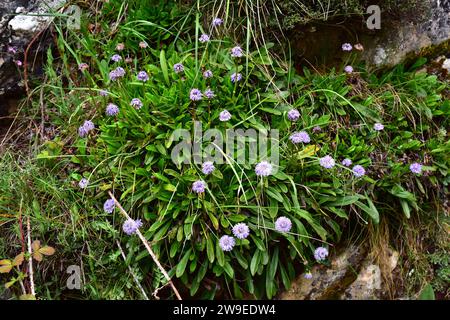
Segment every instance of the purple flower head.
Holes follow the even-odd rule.
[[[268,162],[267,161],[263,161],[255,165],[255,172],[257,176],[265,177],[271,175],[273,170],[273,169],[272,165]]]
[[[230,120],[232,116],[230,112],[226,110],[222,110],[224,111],[220,112],[219,116],[219,120],[223,122],[225,122]]]
[[[80,126],[78,130],[78,135],[82,138],[86,137],[88,135],[88,131],[86,130],[84,126]]]
[[[194,182],[192,186],[192,190],[197,193],[203,193],[205,190],[207,185],[204,181],[200,180],[198,180]]]
[[[209,99],[211,99],[215,97],[214,91],[213,91],[209,88],[207,89],[206,89],[203,95]]]
[[[202,172],[207,175],[211,174],[215,169],[213,162],[209,161],[202,163]]]
[[[131,235],[137,232],[138,229],[142,226],[142,222],[140,219],[134,220],[130,218],[125,221],[123,225],[123,230],[127,235]]]
[[[232,229],[232,231],[235,237],[239,239],[244,239],[248,237],[250,232],[250,230],[248,226],[244,223],[237,223]]]
[[[244,53],[243,52],[242,48],[238,46],[237,46],[231,49],[231,56],[234,57],[242,57]]]
[[[183,64],[179,63],[175,63],[177,64],[174,64],[173,68],[175,72],[176,73],[180,73],[184,71],[184,67]]]
[[[412,173],[419,174],[422,172],[422,165],[419,163],[412,163],[409,168]]]
[[[342,44],[342,50],[345,51],[351,51],[352,49],[352,45],[349,43],[346,43]]]
[[[84,128],[88,131],[90,131],[94,129],[95,127],[94,123],[92,121],[88,120],[86,120],[83,125]]]
[[[319,247],[315,249],[314,256],[315,259],[320,262],[321,261],[325,260],[328,256],[329,254],[328,249],[327,249],[323,247]]]
[[[219,243],[220,248],[224,251],[231,251],[235,245],[235,240],[234,238],[230,236],[225,235],[220,238]]]
[[[108,96],[109,94],[109,92],[105,90],[103,90],[103,89],[99,91],[99,94],[104,97]]]
[[[384,125],[380,123],[375,123],[373,129],[374,127],[374,130],[378,131],[382,131],[384,129]]]
[[[215,27],[222,25],[223,21],[221,18],[217,18],[217,17],[213,19],[212,24]]]
[[[209,42],[210,40],[210,36],[206,34],[202,34],[199,39],[200,42],[202,43]]]
[[[300,112],[296,109],[290,109],[292,110],[288,111],[287,115],[289,120],[292,121],[296,121],[298,120],[300,116]]]
[[[122,57],[120,55],[116,54],[114,54],[111,58],[112,61],[117,62],[121,61],[122,59]]]
[[[133,98],[130,103],[130,105],[137,109],[138,109],[142,108],[143,104],[141,100],[138,98]]]
[[[106,213],[111,213],[113,212],[115,207],[115,203],[113,199],[109,199],[105,201],[103,208]]]
[[[90,66],[86,63],[80,63],[78,67],[78,68],[80,71],[84,71],[88,69],[89,67]]]
[[[20,67],[23,65],[22,61],[18,60],[16,60],[14,61],[17,66]]]
[[[319,161],[321,166],[327,169],[330,169],[334,167],[335,165],[335,160],[330,156],[328,155],[319,159],[321,160]]]
[[[354,70],[352,66],[349,65],[345,67],[344,70],[346,73],[353,73]]]
[[[352,160],[348,158],[346,158],[342,161],[342,165],[344,165],[344,166],[348,167],[352,164]]]
[[[295,132],[290,136],[290,140],[295,144],[304,143],[309,143],[310,141],[310,136],[304,131],[300,131],[302,132]]]
[[[323,131],[322,130],[320,126],[315,126],[312,130],[314,133],[319,132]]]
[[[304,274],[304,279],[305,279],[309,280],[313,278],[313,276],[311,272],[308,272]]]
[[[137,76],[137,78],[140,82],[141,81],[145,82],[149,80],[149,78],[148,74],[144,71],[140,71]]]
[[[116,69],[112,70],[109,74],[110,79],[113,81],[117,80],[119,78],[123,77],[125,74],[125,70],[121,67],[117,67]]]
[[[200,90],[196,88],[195,88],[190,91],[190,99],[193,101],[198,101],[202,99],[202,94]]]
[[[231,78],[231,80],[233,83],[238,82],[242,79],[242,74],[240,73],[233,73],[230,78]]]
[[[88,179],[84,178],[82,178],[79,182],[79,184],[78,184],[81,189],[85,189],[88,185],[89,183]]]
[[[107,105],[106,110],[106,115],[109,116],[114,116],[118,114],[119,112],[119,107],[116,105],[111,103]]]
[[[286,217],[282,216],[283,217],[279,217],[275,222],[275,229],[280,232],[288,232],[290,231],[292,227],[292,223],[290,219]]]
[[[365,171],[364,167],[361,166],[361,165],[357,165],[353,167],[352,171],[355,177],[359,178],[360,177],[364,176],[366,171]]]
[[[214,75],[213,74],[211,70],[207,70],[203,72],[203,77],[206,79],[210,78]]]

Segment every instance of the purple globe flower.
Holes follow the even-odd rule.
[[[137,79],[140,81],[145,82],[149,80],[149,76],[148,75],[145,71],[140,71],[137,76]]]
[[[113,212],[115,207],[115,203],[113,199],[109,199],[105,201],[103,208],[106,213],[111,213]]]
[[[193,101],[198,101],[202,99],[202,94],[200,90],[196,88],[195,88],[190,91],[190,99]]]
[[[202,163],[202,172],[207,175],[211,174],[215,169],[213,162],[209,161]]]
[[[179,63],[175,63],[177,64],[174,64],[173,68],[175,72],[176,73],[180,73],[184,71],[184,67],[183,64]]]
[[[117,62],[121,61],[122,59],[122,57],[120,55],[116,54],[114,54],[111,58],[112,61]]]
[[[358,178],[363,176],[365,175],[365,171],[364,167],[361,166],[361,165],[357,165],[353,167],[352,171],[354,175],[354,176]]]
[[[88,120],[86,120],[83,125],[84,128],[88,131],[90,131],[94,129],[95,127],[94,123],[92,121]]]
[[[295,144],[304,143],[308,143],[312,140],[310,140],[310,136],[304,131],[300,131],[302,132],[294,132],[290,137],[291,142]]]
[[[222,25],[223,21],[221,18],[217,18],[217,17],[213,19],[212,24],[215,27]]]
[[[314,254],[314,258],[319,262],[325,260],[328,256],[329,254],[328,249],[327,249],[323,247],[318,247],[317,249],[316,247]]]
[[[286,217],[282,216],[283,217],[279,217],[275,222],[275,229],[280,232],[288,232],[290,231],[292,227],[292,223],[290,219]]]
[[[257,176],[265,177],[271,175],[273,170],[273,166],[268,162],[266,161],[262,161],[255,166],[255,172]]]
[[[8,46],[7,48],[7,52],[13,54],[17,53],[17,49],[16,47]]]
[[[234,238],[230,236],[225,235],[220,238],[219,243],[220,248],[224,251],[231,251],[235,245],[235,240]]]
[[[142,108],[143,104],[141,100],[138,98],[133,98],[130,103],[130,105],[137,109],[138,109]]]
[[[352,47],[353,48],[351,44],[349,43],[345,43],[343,44],[342,45],[342,50],[345,51],[352,51]]]
[[[231,78],[231,80],[233,83],[238,82],[242,79],[242,74],[240,73],[233,73],[230,78]]]
[[[104,97],[108,96],[109,94],[109,92],[103,89],[99,91],[99,94]]]
[[[214,91],[213,91],[209,88],[207,89],[206,89],[203,95],[209,99],[211,99],[215,97]]]
[[[225,122],[230,120],[232,116],[230,112],[226,110],[222,110],[224,111],[220,112],[219,116],[219,120],[223,122]]]
[[[304,278],[308,280],[312,279],[313,277],[312,273],[310,272],[308,272],[304,274]]]
[[[243,52],[242,48],[238,46],[237,46],[231,49],[231,56],[234,57],[242,57],[244,53]]]
[[[88,135],[88,131],[86,130],[84,126],[80,126],[78,130],[78,135],[82,138],[86,137]]]
[[[232,231],[235,237],[239,239],[244,239],[248,237],[250,233],[250,230],[248,226],[244,223],[237,223],[232,229]]]
[[[211,70],[207,70],[203,72],[203,77],[206,79],[210,78],[214,75],[213,74]]]
[[[88,185],[89,183],[88,179],[84,178],[82,178],[79,182],[79,184],[78,184],[81,189],[85,189]]]
[[[201,43],[205,43],[210,41],[210,36],[206,34],[202,34],[199,39],[199,40]]]
[[[350,167],[348,166],[352,165],[352,160],[348,158],[346,158],[342,161],[342,165],[347,166],[345,167]]]
[[[116,69],[112,70],[109,74],[110,79],[113,81],[114,81],[124,76],[126,72],[125,71],[122,67],[117,67]]]
[[[412,163],[409,168],[412,173],[419,174],[422,172],[422,165],[419,163]]]
[[[349,65],[345,67],[344,70],[346,73],[353,73],[354,70],[352,66]]]
[[[116,105],[111,103],[107,105],[106,110],[106,115],[109,116],[114,116],[118,114],[119,112],[119,107]]]
[[[327,169],[330,169],[334,167],[335,165],[335,161],[331,156],[327,155],[327,156],[320,158],[320,160],[319,162],[321,166]]]
[[[384,129],[384,125],[380,123],[375,123],[374,126],[374,130],[378,131],[382,131]]]
[[[123,225],[123,230],[127,235],[131,235],[137,232],[138,229],[142,226],[142,222],[140,219],[134,220],[130,218],[125,221]]]
[[[300,112],[296,109],[290,109],[292,110],[288,111],[287,115],[289,120],[292,121],[296,121],[298,120],[300,116]]]
[[[200,180],[198,180],[193,183],[192,188],[193,191],[199,194],[204,192],[207,186],[207,185],[204,181]]]

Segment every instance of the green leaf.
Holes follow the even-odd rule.
[[[190,255],[191,251],[191,249],[190,249],[188,250],[187,250],[180,262],[178,264],[176,268],[176,277],[179,278],[184,274]]]
[[[162,73],[167,85],[170,85],[169,77],[168,73],[167,60],[166,62],[165,51],[163,50],[161,50],[160,55],[160,62]]]
[[[212,263],[213,263],[215,258],[214,251],[214,245],[212,237],[207,237],[207,252],[208,260]]]
[[[435,294],[432,286],[430,285],[432,284],[427,284],[421,292],[419,296],[419,300],[435,300]]]
[[[256,250],[252,258],[250,265],[250,271],[253,277],[255,275],[260,263],[260,250]]]

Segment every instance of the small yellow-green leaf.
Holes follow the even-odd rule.
[[[11,261],[7,259],[2,259],[4,260],[0,260],[0,273],[6,273],[10,272],[13,266]]]
[[[24,254],[23,252],[21,253],[15,257],[12,263],[13,266],[18,266],[22,264],[24,260]]]
[[[55,249],[53,247],[49,246],[45,246],[41,248],[40,247],[39,251],[41,254],[49,256],[54,254],[55,253]]]

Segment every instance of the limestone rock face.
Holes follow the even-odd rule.
[[[321,265],[314,266],[311,271],[312,279],[306,279],[303,274],[297,278],[293,283],[290,289],[280,294],[279,299],[287,300],[373,300],[381,298],[383,291],[383,280],[381,268],[368,257],[366,248],[351,245],[341,250],[338,254],[331,258],[329,266]],[[396,268],[399,255],[396,251],[391,251],[389,256],[388,267],[385,272],[391,272]]]
[[[20,96],[23,92],[23,85],[21,82],[21,73],[24,51],[33,38],[48,25],[52,18],[51,16],[42,16],[43,14],[55,11],[62,6],[65,0],[0,0],[0,114],[5,114],[6,105],[5,101],[10,98]],[[40,57],[45,51],[49,42],[38,38],[37,45],[29,53],[29,57],[36,65],[40,64]],[[30,70],[31,75],[35,70]]]

